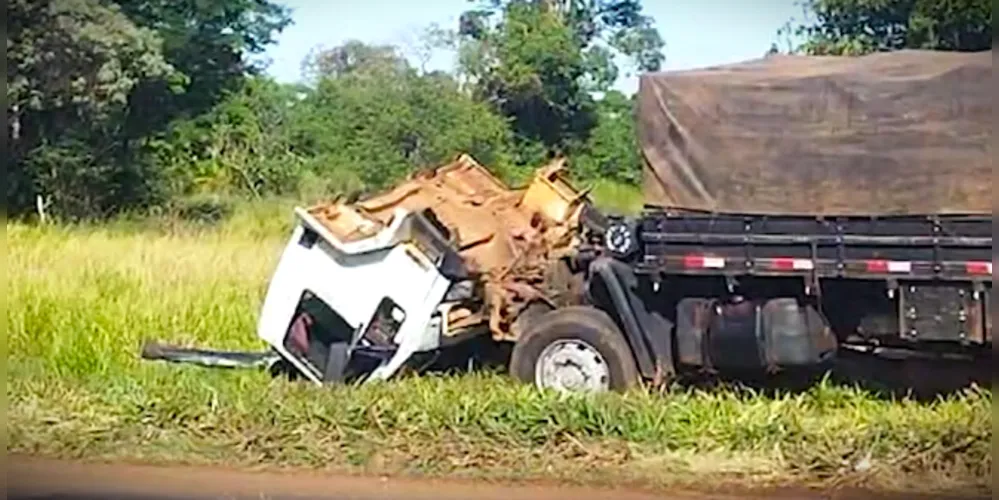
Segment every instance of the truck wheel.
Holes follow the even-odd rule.
[[[613,320],[604,312],[591,307],[571,306],[552,311],[539,318],[515,343],[511,357],[510,372],[515,379],[533,384],[542,389],[554,389],[561,392],[588,392],[623,391],[635,385],[640,378],[631,349]]]

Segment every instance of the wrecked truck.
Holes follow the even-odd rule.
[[[525,189],[509,189],[469,157],[419,175],[392,190],[357,203],[336,203],[296,210],[296,226],[272,278],[257,332],[275,351],[271,358],[316,382],[386,379],[425,358],[481,338],[510,350],[500,357],[513,377],[546,388],[576,391],[622,390],[646,380],[661,385],[684,373],[772,374],[783,371],[824,371],[843,351],[896,358],[921,357],[990,362],[992,351],[991,54],[902,51],[858,57],[780,56],[704,69],[641,75],[636,112],[644,177],[645,209],[637,216],[605,218],[561,176],[562,160],[541,169]],[[216,364],[248,364],[253,355],[200,353],[157,348],[148,357],[197,359]]]
[[[546,313],[582,303],[584,249],[598,235],[603,219],[593,208],[586,192],[575,189],[564,177],[565,159],[557,159],[537,170],[525,189],[511,189],[469,155],[461,155],[449,164],[420,172],[388,191],[351,203],[338,200],[294,210],[295,225],[271,277],[258,319],[257,335],[273,349],[268,354],[238,353],[179,348],[156,343],[146,344],[142,357],[220,366],[276,365],[317,383],[358,382],[390,378],[405,367],[428,366],[427,360],[460,345],[486,338],[486,348],[507,345],[513,350],[495,349],[509,360],[512,371],[542,385],[573,389],[608,386],[610,376],[599,352],[555,340],[545,345],[519,343],[528,329],[542,327],[561,331],[562,324],[543,322]],[[593,365],[587,371],[572,370],[573,364]],[[619,350],[628,349],[622,340],[611,346]]]

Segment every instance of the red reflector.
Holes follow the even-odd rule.
[[[975,261],[973,262],[966,262],[966,272],[969,274],[985,274],[992,275],[992,262],[985,262]]]
[[[867,271],[874,273],[910,273],[912,269],[911,262],[905,261],[870,260],[866,262]]]
[[[725,267],[725,258],[690,255],[684,257],[683,264],[685,268],[701,269],[706,268],[712,268],[717,269]]]
[[[810,270],[814,269],[814,262],[809,259],[781,258],[777,258],[772,261],[772,268],[780,270]]]

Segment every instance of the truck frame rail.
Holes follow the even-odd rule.
[[[641,243],[641,258],[636,271],[643,273],[754,275],[765,276],[799,276],[810,280],[814,286],[819,278],[907,279],[965,281],[981,286],[992,281],[992,218],[987,215],[951,215],[852,217],[825,217],[723,214],[672,211],[648,209],[637,224],[637,238]]]

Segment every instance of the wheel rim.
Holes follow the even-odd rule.
[[[538,387],[544,389],[554,389],[561,392],[597,392],[609,390],[610,385],[610,377],[608,365],[600,352],[586,342],[575,339],[563,339],[550,344],[541,352],[535,367],[535,382]]]

